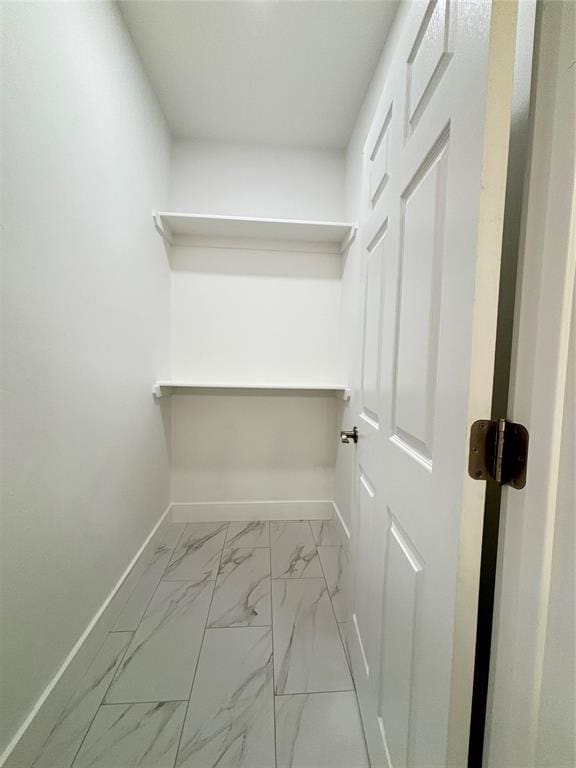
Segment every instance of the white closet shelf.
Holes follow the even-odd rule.
[[[207,242],[211,240],[284,242],[296,245],[309,244],[323,245],[338,253],[344,252],[353,240],[357,229],[354,223],[340,222],[240,217],[186,213],[155,212],[154,217],[155,228],[169,245],[188,244],[195,241]]]
[[[347,401],[350,397],[350,390],[345,384],[323,383],[231,383],[165,380],[160,380],[153,385],[152,392],[157,397],[169,395],[179,390],[219,390],[272,391],[315,392],[340,395]]]

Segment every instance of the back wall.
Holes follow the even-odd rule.
[[[172,378],[199,381],[340,383],[341,379],[340,318],[342,257],[334,254],[285,252],[276,250],[188,247],[172,247]],[[332,396],[291,394],[211,393],[172,396],[172,495],[175,502],[332,499],[341,402]],[[344,220],[344,157],[343,152],[203,141],[177,141],[172,148],[169,210],[182,212],[295,219]]]

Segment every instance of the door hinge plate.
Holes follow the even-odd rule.
[[[504,419],[496,420],[478,420],[471,426],[468,471],[472,479],[483,480],[492,480],[504,485],[509,485],[516,489],[522,489],[526,483],[526,476],[529,435],[527,430],[523,425],[511,422]]]

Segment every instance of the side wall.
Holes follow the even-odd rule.
[[[150,394],[152,381],[168,372],[170,278],[167,258],[152,225],[151,211],[164,203],[170,145],[167,131],[114,3],[4,3],[3,90],[3,283],[2,388],[4,468],[1,522],[1,598],[2,648],[0,753],[35,703],[169,503],[167,418]]]
[[[339,324],[342,258],[337,255],[261,250],[261,246],[249,249],[189,247],[172,248],[172,378],[205,382],[332,383],[342,381]],[[172,495],[175,502],[332,499],[340,401],[331,396],[236,393],[186,394],[172,396]],[[343,220],[344,211],[344,165],[342,152],[192,141],[181,141],[173,145],[169,209],[175,211],[277,218]]]

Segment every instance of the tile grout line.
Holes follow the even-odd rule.
[[[328,596],[330,601],[330,604],[336,625],[338,636],[342,650],[343,651],[346,664],[356,697],[357,697],[356,687],[352,672],[351,666],[348,657],[340,629],[340,624],[338,621],[332,598],[330,591],[323,564],[318,551],[318,545],[316,545],[316,550],[318,558],[320,562],[320,566],[323,574]]]
[[[126,706],[133,706],[143,704],[156,704],[179,703],[183,703],[187,702],[187,699],[157,699],[159,700],[145,701],[136,701],[114,702],[106,704],[100,704],[101,707]]]
[[[90,730],[103,704],[105,698],[116,676],[118,670],[123,662],[127,652],[132,642],[135,635],[135,630],[128,633],[132,635],[131,639],[126,645],[124,652],[123,652],[110,681],[90,722],[84,733],[79,745],[70,764],[70,768],[74,768],[74,765]]]
[[[83,735],[82,739],[78,747],[70,764],[70,768],[74,768],[74,764],[77,758],[89,732],[102,706],[105,706],[105,699],[116,677],[118,670],[122,664],[131,645],[138,629],[142,622],[144,616],[162,580],[162,576],[167,568],[176,548],[184,535],[186,528],[186,524],[181,535],[171,551],[170,557],[150,597],[135,629],[131,630],[112,630],[108,632],[98,652],[99,652],[110,635],[123,632],[132,635],[119,661],[108,685],[101,698],[95,713]],[[130,598],[134,589],[126,599],[126,603]],[[97,653],[92,660],[96,659]],[[153,539],[148,543],[152,544]],[[134,588],[136,590],[137,583]]]
[[[191,698],[205,641],[207,626],[216,588],[217,580],[223,554],[226,544],[230,522],[226,522],[226,533],[224,537],[223,543],[218,560],[218,566],[216,570],[215,580],[212,583],[213,585],[211,597],[207,612],[197,659],[193,674],[181,729],[175,754],[173,768],[176,768],[180,750],[182,744],[182,740],[190,705]]]
[[[270,605],[271,627],[271,639],[272,655],[271,659],[272,667],[272,703],[274,750],[274,766],[277,768],[278,759],[277,740],[276,713],[275,701],[276,691],[275,687],[276,683],[275,678],[275,660],[274,637],[274,618],[273,607],[272,588],[273,584],[272,573],[272,547],[270,527],[270,521],[268,521],[269,551],[270,575]]]
[[[162,577],[168,566],[178,545],[182,539],[186,531],[186,524],[182,533],[172,549],[166,565],[148,601],[137,625],[135,629],[126,631],[132,635],[118,663],[110,681],[102,697],[94,715],[90,723],[83,736],[79,746],[69,767],[74,768],[74,764],[101,707],[106,706],[105,701],[107,695],[117,675],[118,671],[122,664],[147,611],[153,598],[157,591],[159,586],[162,581]],[[115,632],[111,631],[106,634],[106,639]],[[132,704],[137,703],[141,702],[132,702]],[[131,594],[127,599],[130,599]],[[117,631],[122,633],[122,630]]]
[[[358,712],[360,713],[360,708],[355,678],[353,674],[351,660],[347,653],[339,622],[338,621],[330,593],[322,561],[318,552],[318,544],[316,548],[321,567],[324,577],[332,609],[336,623],[338,634],[348,669],[351,682],[353,687],[351,691],[354,695]],[[360,718],[361,732],[365,749],[366,758],[369,766],[371,765],[366,735],[363,721],[361,715]]]
[[[333,690],[319,690],[315,691],[295,692],[283,693],[279,694],[275,694],[275,697],[294,696],[305,696],[330,695],[335,693],[344,694],[355,694],[355,689],[335,689]]]
[[[170,555],[167,559],[167,563],[161,573],[156,585],[151,594],[149,599],[146,604],[138,622],[135,628],[127,631],[131,632],[135,635],[142,622],[143,618],[147,611],[153,598],[156,593],[166,571],[178,546],[184,535],[187,527],[185,526],[180,536],[175,544],[171,549]],[[136,584],[131,594],[128,598],[122,609],[122,611],[138,585]],[[126,630],[113,630],[107,634],[111,634],[113,632],[120,632]],[[116,621],[120,619],[121,612],[120,612]]]
[[[351,681],[353,686],[352,691],[354,694],[358,711],[360,713],[360,708],[358,696],[358,692],[352,668],[352,662],[351,657],[347,654],[345,645],[341,630],[340,623],[336,617],[336,613],[334,607],[321,559],[318,552],[318,556],[326,583],[331,605],[335,620],[341,645],[343,650]],[[363,721],[361,715],[360,717],[361,731],[367,759],[370,767],[370,759],[366,735]]]

